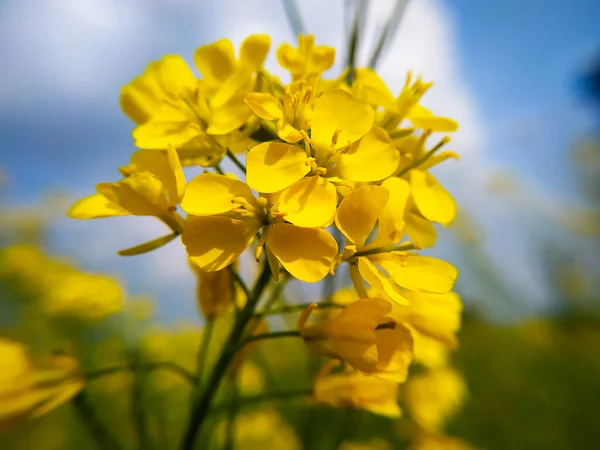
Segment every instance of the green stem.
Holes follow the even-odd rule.
[[[95,413],[94,409],[90,403],[84,389],[76,396],[74,398],[72,403],[79,416],[80,416],[92,438],[99,448],[103,450],[119,450],[121,447],[110,435],[107,429],[99,420]]]
[[[240,286],[244,293],[247,301],[250,297],[250,292],[246,284],[235,269],[234,269],[233,265],[229,265],[228,268],[235,282]],[[235,304],[235,300],[234,298],[234,302]]]
[[[236,166],[237,167],[245,174],[246,174],[246,168],[237,158],[230,149],[227,149],[227,155]]]
[[[386,247],[379,247],[363,251],[358,252],[353,255],[355,257],[366,256],[376,254],[393,252],[394,251],[406,251],[413,250],[417,247],[412,243],[407,243],[409,244],[404,244],[396,246]]]
[[[235,434],[236,432],[235,421],[238,408],[238,402],[239,396],[237,384],[236,373],[234,373],[232,377],[232,398],[229,407],[229,416],[227,420],[227,426],[225,450],[233,450],[235,443]]]
[[[292,313],[299,312],[312,304],[310,303],[301,303],[303,304],[290,305],[271,310],[265,310],[255,313],[255,317],[261,317],[274,315],[287,314]],[[318,306],[320,308],[342,308],[345,306],[335,303],[319,303]]]
[[[114,366],[87,373],[85,376],[86,381],[92,381],[99,378],[116,373],[126,371],[130,371],[135,369],[147,371],[161,369],[170,371],[179,375],[191,383],[196,385],[197,381],[196,376],[187,371],[187,370],[176,364],[171,362],[149,362],[137,366],[135,365]]]
[[[218,165],[214,167],[215,170],[218,174],[225,175],[223,171],[220,166],[221,165]]]
[[[148,435],[147,430],[147,426],[144,411],[143,392],[144,370],[139,368],[138,360],[140,356],[136,354],[134,357],[133,369],[134,375],[131,402],[131,410],[134,427],[138,438],[138,448],[142,450],[147,448],[148,444],[147,439]]]
[[[199,387],[202,383],[203,379],[204,368],[206,364],[207,359],[208,351],[214,328],[214,317],[208,317],[206,320],[206,324],[202,338],[202,342],[199,351],[197,361],[197,373],[196,377]]]
[[[291,337],[301,337],[301,333],[296,330],[290,330],[288,331],[280,331],[276,332],[259,334],[252,336],[248,337],[246,340],[241,343],[240,348],[246,345],[256,341],[263,340],[280,338]]]
[[[277,392],[272,392],[259,395],[253,397],[239,398],[236,402],[238,407],[243,407],[268,401],[272,401],[292,399],[305,396],[312,396],[313,392],[312,388],[305,388],[296,390]],[[227,402],[222,404],[217,405],[212,409],[215,414],[231,410],[231,402]]]
[[[224,346],[223,350],[212,371],[202,395],[194,402],[185,434],[181,447],[182,450],[192,450],[197,435],[203,422],[208,415],[213,398],[233,359],[239,348],[239,341],[243,337],[246,326],[253,316],[254,310],[263,292],[267,286],[271,276],[269,265],[265,262],[263,269],[245,306],[238,316],[234,326]]]
[[[394,175],[397,177],[400,177],[407,173],[411,170],[416,168],[428,160],[432,156],[449,141],[443,138],[442,141],[429,151],[420,159],[415,161],[404,168]]]

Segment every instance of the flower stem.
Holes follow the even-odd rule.
[[[121,447],[110,435],[107,430],[97,417],[84,389],[73,399],[73,404],[75,409],[81,418],[91,436],[99,448],[109,450],[119,450]]]
[[[192,384],[196,384],[197,382],[196,376],[192,374],[182,367],[172,362],[149,362],[138,365],[123,365],[110,367],[87,373],[85,378],[88,382],[109,375],[120,372],[135,370],[133,369],[148,371],[160,369],[168,370],[181,376]]]
[[[237,158],[229,148],[228,147],[226,155],[227,153],[227,155],[238,169],[240,169],[245,175],[246,173],[246,168]]]
[[[197,373],[196,377],[198,386],[202,385],[203,379],[204,368],[207,360],[208,351],[213,332],[214,326],[214,318],[209,316],[206,320],[206,324],[202,338],[202,342],[199,351],[197,361]]]
[[[291,337],[301,337],[301,333],[296,330],[291,330],[287,331],[280,331],[276,332],[259,334],[249,337],[244,341],[240,344],[240,348],[246,345],[256,341],[263,340],[280,338]]]
[[[308,307],[312,303],[301,303],[303,304],[290,305],[271,310],[266,310],[255,313],[255,317],[261,317],[274,315],[287,314],[292,313],[299,312]],[[319,303],[318,306],[320,308],[342,308],[345,306],[340,304],[327,302],[328,303]]]
[[[243,337],[246,326],[252,317],[256,305],[260,299],[262,294],[267,286],[271,276],[269,265],[265,262],[263,269],[245,306],[238,316],[234,326],[228,338],[207,382],[202,395],[194,402],[185,434],[181,447],[182,450],[192,450],[197,435],[203,422],[208,415],[213,398],[231,363],[233,358],[239,349],[239,341]]]

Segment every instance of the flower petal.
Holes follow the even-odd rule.
[[[378,355],[380,356],[376,366],[377,370],[374,375],[378,377],[401,383],[407,380],[409,367],[413,359],[413,339],[411,333],[407,328],[400,324],[397,324],[393,329],[382,329],[376,331]]]
[[[381,186],[387,189],[389,193],[389,198],[382,212],[379,217],[378,226],[378,234],[372,245],[375,246],[384,246],[396,244],[401,239],[404,228],[404,214],[410,193],[410,187],[408,182],[400,178],[392,177],[385,180]]]
[[[183,111],[173,107],[163,107],[160,112],[153,116],[148,122],[138,125],[132,132],[136,147],[146,149],[164,149],[171,145],[178,147],[190,141],[201,134],[201,130],[198,124],[190,120]]]
[[[189,96],[193,94],[197,85],[197,80],[187,63],[180,55],[167,55],[162,58],[155,67],[155,74],[160,85],[164,91],[179,96]]]
[[[301,227],[316,228],[320,228],[328,226],[333,222],[336,212],[337,200],[337,192],[335,186],[326,179],[319,176],[312,176],[303,178],[282,192],[279,198],[278,211],[285,214],[285,220],[293,224]]]
[[[253,34],[244,39],[240,47],[240,66],[251,71],[255,71],[262,66],[270,48],[271,40],[269,35],[265,34]]]
[[[161,181],[163,185],[171,206],[177,206],[185,188],[185,178],[177,152],[172,146],[167,151],[151,150],[143,150],[135,152],[132,156],[130,163],[134,171],[147,171],[154,175]]]
[[[459,126],[457,122],[449,118],[434,115],[430,110],[416,103],[411,109],[408,115],[408,118],[415,127],[430,130],[434,132],[452,132],[458,130]]]
[[[421,248],[425,248],[432,247],[435,243],[437,239],[437,233],[434,226],[431,222],[424,218],[417,212],[411,212],[410,210],[406,212],[404,219],[405,221],[405,227],[404,231],[406,234],[414,244]]]
[[[135,172],[126,178],[116,183],[102,183],[96,186],[98,192],[112,202],[117,204],[122,208],[134,215],[159,215],[165,212],[169,209],[164,193],[161,181],[155,176],[147,172]]]
[[[373,126],[374,118],[373,109],[365,102],[358,100],[348,93],[340,89],[330,89],[316,100],[312,120],[311,140],[313,147],[321,149],[339,149],[344,147],[349,143],[355,142],[364,136]],[[339,133],[336,144],[332,144],[332,139],[336,133]]]
[[[269,227],[267,244],[273,253],[280,261],[286,270],[297,279],[307,282],[315,282],[320,280],[328,274],[332,263],[337,253],[338,248],[335,240],[326,230],[314,228],[302,228],[289,224],[279,223]]]
[[[191,261],[202,270],[210,272],[223,269],[236,260],[248,247],[254,239],[255,235],[260,228],[260,224],[253,221],[242,221],[220,216],[211,216],[207,217],[192,217],[185,222],[182,239]]]
[[[228,212],[240,205],[232,202],[233,199],[241,197],[252,205],[257,205],[256,200],[250,188],[243,182],[223,175],[212,173],[205,173],[196,177],[190,181],[186,189],[181,203],[181,207],[186,213],[199,216],[220,214]]]
[[[336,219],[336,225],[341,232],[358,248],[362,248],[366,240],[370,235],[389,198],[389,193],[384,187],[372,185],[373,186],[364,186],[353,191],[344,198],[338,207]]]
[[[347,153],[340,155],[335,171],[336,175],[343,179],[358,182],[371,182],[381,180],[391,175],[396,171],[399,161],[399,154],[392,144],[390,139],[386,132],[381,128],[377,127],[373,127],[366,135],[352,146]]]
[[[67,214],[69,218],[78,219],[90,219],[129,215],[130,213],[100,194],[96,193],[81,199],[72,205]]]
[[[378,269],[370,260],[365,257],[359,257],[358,262],[358,266],[360,274],[367,283],[372,286],[373,289],[384,293],[392,300],[402,305],[408,304],[408,300],[403,296],[403,291],[382,273]]]
[[[200,47],[195,51],[194,60],[195,64],[199,72],[208,80],[213,83],[224,82],[233,72],[237,64],[235,59],[234,46],[228,39],[222,39],[210,44]]]
[[[461,319],[462,304],[458,295],[452,292],[440,294],[406,291],[405,295],[409,301],[409,305],[405,307],[396,307],[391,315],[396,321],[408,323],[420,332],[443,343],[451,347],[456,346],[456,338],[455,334],[460,327]]]
[[[395,98],[385,83],[373,69],[369,68],[359,68],[355,70],[355,81],[359,90],[359,94],[364,100],[373,105],[382,107],[386,109],[395,109]]]
[[[393,254],[388,254],[383,258],[377,260],[377,264],[381,266],[389,275],[393,280],[397,284],[408,290],[415,291],[422,291],[436,293],[446,293],[451,290],[458,275],[457,269],[450,264],[442,260],[430,257],[407,253],[403,255]]]
[[[434,176],[427,172],[416,170],[410,170],[410,181],[413,200],[420,213],[428,220],[440,223],[444,225],[448,225],[455,219],[457,208],[455,201],[442,185],[438,183]]]
[[[270,94],[254,92],[247,95],[245,99],[246,104],[248,105],[257,116],[265,120],[277,120],[283,116],[283,110],[280,102]]]
[[[219,136],[227,134],[241,127],[252,115],[252,111],[244,101],[244,95],[234,94],[224,103],[213,108],[206,132],[209,134]]]
[[[290,186],[302,178],[310,172],[310,168],[306,163],[307,157],[305,151],[300,147],[284,143],[272,142],[265,142],[254,147],[247,153],[247,184],[257,191],[264,193],[272,193],[277,192]]]

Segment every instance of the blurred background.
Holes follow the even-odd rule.
[[[487,2],[472,0],[413,0],[407,3],[398,31],[386,45],[378,70],[393,92],[400,92],[408,69],[436,83],[422,103],[437,113],[457,119],[461,128],[449,147],[461,156],[461,161],[446,164],[434,173],[456,199],[462,211],[453,226],[439,230],[439,244],[430,252],[460,267],[457,289],[465,302],[464,324],[454,364],[466,379],[470,398],[447,429],[481,449],[595,449],[600,439],[600,239],[600,4],[595,0],[542,0]],[[144,69],[148,62],[170,53],[182,54],[190,63],[196,47],[227,36],[236,46],[250,33],[270,33],[273,42],[267,68],[281,76],[273,55],[277,44],[296,41],[282,1],[120,0],[4,0],[0,2],[0,230],[0,293],[6,299],[25,294],[14,286],[9,249],[18,244],[31,244],[86,271],[111,274],[132,299],[151,296],[157,322],[166,329],[193,330],[201,323],[194,298],[196,282],[188,266],[183,246],[178,240],[146,256],[119,258],[116,251],[165,234],[164,225],[149,217],[130,217],[87,222],[66,219],[65,212],[73,200],[92,193],[94,184],[118,179],[117,167],[126,164],[133,149],[130,120],[119,110],[118,90]],[[298,0],[306,31],[314,34],[318,43],[335,46],[343,55],[346,51],[348,15],[343,0]],[[366,63],[377,34],[397,2],[390,0],[370,0],[359,50],[359,62]],[[0,311],[0,328],[11,330],[16,316],[12,303],[3,301]],[[308,302],[314,294],[303,286],[291,286],[295,297]],[[338,75],[343,57],[328,74]]]

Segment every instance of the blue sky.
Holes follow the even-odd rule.
[[[503,267],[509,255],[504,242],[528,243],[531,235],[520,224],[506,219],[507,206],[482,194],[487,174],[505,167],[557,198],[578,202],[576,179],[570,167],[569,150],[574,139],[589,127],[589,117],[577,99],[574,84],[579,69],[599,46],[600,6],[597,1],[505,0],[501,2],[413,0],[398,36],[380,70],[392,87],[403,84],[404,68],[413,67],[438,82],[432,93],[432,106],[446,114],[456,114],[464,129],[453,148],[464,155],[464,165],[452,165],[439,175],[485,229],[489,248]],[[226,36],[238,43],[246,33],[270,31],[278,42],[292,40],[279,0],[264,0],[248,5],[231,0],[216,2],[177,0],[92,0],[83,3],[76,0],[4,0],[0,6],[0,52],[5,63],[0,74],[0,164],[10,176],[10,202],[27,203],[38,201],[49,191],[58,190],[80,196],[92,192],[95,183],[117,179],[117,166],[126,162],[133,149],[130,136],[131,124],[118,110],[118,88],[140,72],[149,61],[174,51],[190,58],[196,46]],[[190,295],[194,283],[185,271],[181,250],[161,250],[149,260],[117,259],[115,251],[162,232],[160,224],[148,224],[151,219],[137,218],[90,223],[59,221],[53,232],[55,252],[72,254],[88,269],[118,271],[132,292],[159,292],[162,313],[172,314],[171,298]],[[341,1],[324,2],[307,0],[302,10],[308,29],[324,42],[334,44],[341,40]],[[533,265],[523,252],[519,263],[505,274],[524,290],[540,295],[538,273],[519,270]],[[452,246],[442,243],[440,252],[452,256]],[[377,0],[373,10],[385,10],[385,0]],[[189,302],[176,309],[184,312],[190,309]],[[155,278],[156,271],[169,274],[166,278]],[[370,17],[377,21],[376,11]]]

